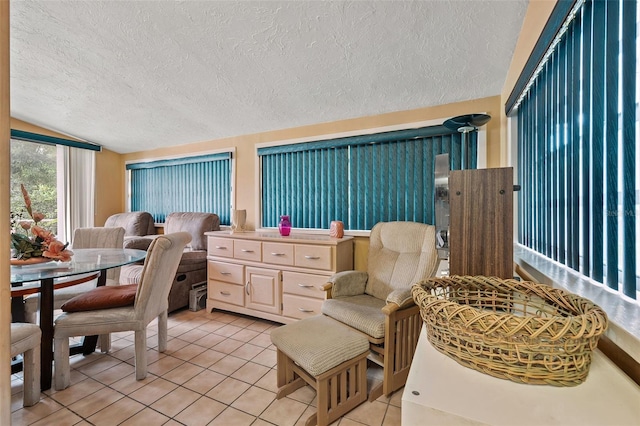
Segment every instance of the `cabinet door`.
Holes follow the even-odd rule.
[[[277,270],[264,269],[247,267],[246,272],[247,283],[245,289],[245,306],[248,308],[276,314],[280,314],[281,310],[281,272]]]

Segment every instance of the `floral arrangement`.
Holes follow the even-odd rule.
[[[12,247],[15,251],[14,257],[19,260],[26,260],[39,257],[62,261],[69,261],[74,252],[67,250],[68,243],[64,244],[56,239],[52,233],[38,225],[45,217],[42,213],[32,211],[31,201],[30,197],[25,187],[21,183],[21,190],[25,204],[26,210],[33,221],[33,226],[29,220],[22,220],[19,214],[11,214],[12,229],[11,234],[11,243]],[[30,230],[32,235],[28,234]],[[21,233],[20,229],[25,232]]]

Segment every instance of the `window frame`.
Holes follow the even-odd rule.
[[[193,158],[212,155],[228,153],[230,156],[230,175],[229,179],[231,187],[230,190],[230,208],[228,214],[231,221],[231,211],[236,207],[236,198],[237,194],[236,187],[236,147],[234,147],[196,152],[192,152],[178,155],[173,155],[153,157],[145,157],[138,159],[125,161],[125,183],[126,199],[125,208],[127,212],[131,212],[132,204],[132,171],[126,167],[133,164],[151,163],[156,162],[176,160],[178,161]],[[221,229],[228,225],[223,224],[222,220],[224,213],[212,212],[221,217]],[[156,223],[156,227],[164,227],[164,222]]]

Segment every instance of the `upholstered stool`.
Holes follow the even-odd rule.
[[[364,335],[324,315],[318,315],[272,330],[271,339],[277,350],[277,400],[302,387],[307,383],[316,389],[317,395],[317,413],[308,418],[305,425],[317,424],[321,426],[329,424],[348,412],[367,399],[366,358],[369,352],[369,341]]]
[[[23,353],[23,406],[32,406],[39,402],[40,398],[40,389],[41,385],[40,380],[40,358],[41,332],[39,325],[25,323],[11,323],[11,358]]]

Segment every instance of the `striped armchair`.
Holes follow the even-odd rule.
[[[328,297],[322,307],[322,313],[366,334],[369,340],[373,360],[383,367],[384,373],[383,383],[371,390],[368,400],[373,401],[383,394],[387,396],[405,384],[421,328],[420,308],[414,304],[411,293],[412,284],[435,275],[438,263],[437,251],[435,247],[435,228],[430,225],[412,222],[382,222],[374,225],[370,235],[367,272],[347,271],[334,275],[324,287]]]

